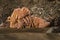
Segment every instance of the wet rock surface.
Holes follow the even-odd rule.
[[[6,26],[8,23],[6,23],[6,19],[7,19],[7,17],[10,16],[13,10],[16,8],[18,8],[18,7],[24,7],[24,6],[30,9],[31,11],[34,14],[34,16],[38,16],[38,17],[41,17],[44,18],[46,20],[51,22],[51,26],[49,28],[43,29],[38,33],[37,32],[33,32],[33,33],[32,32],[16,32],[14,33],[14,31],[16,31],[16,30],[13,30],[12,32],[9,32],[8,30],[12,30],[8,28],[8,29],[6,29],[4,28],[4,30],[0,30],[0,38],[1,40],[60,40],[60,33],[59,32],[60,32],[60,0],[0,0],[0,26],[1,26],[1,29]],[[45,34],[45,33],[52,33],[52,34]],[[36,29],[35,31],[40,31]],[[40,33],[40,32],[44,32],[44,33]],[[57,33],[57,34],[53,34],[53,33]],[[48,18],[46,19],[46,18]],[[4,25],[2,26],[2,25]],[[7,27],[9,26],[9,25]],[[30,30],[30,31],[32,31]],[[51,18],[52,17],[52,18]],[[26,29],[27,30],[27,29]],[[4,33],[5,32],[5,33]],[[12,32],[13,32],[13,33]]]
[[[30,9],[31,13],[33,13],[35,17],[36,16],[41,17],[46,20],[51,22],[51,26],[58,26],[59,29],[60,24],[59,26],[60,22],[59,24],[60,17],[60,13],[59,15],[60,11],[60,1],[58,0],[0,0],[0,24],[4,23],[5,24],[7,17],[11,15],[14,9],[20,7],[21,8],[22,7],[26,7]]]
[[[0,34],[0,39],[3,40],[60,40],[60,34],[56,34],[52,33],[53,34],[48,34],[42,33],[44,34],[40,33],[10,33],[8,34]]]

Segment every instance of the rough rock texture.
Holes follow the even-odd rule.
[[[59,15],[60,11],[60,1],[58,0],[0,0],[0,23],[5,23],[8,16],[10,16],[13,10],[14,9],[18,7],[23,7],[24,6],[30,9],[31,11],[34,15],[34,16],[38,16],[43,18],[48,21],[50,21],[52,26],[59,26],[60,23],[59,22],[60,18],[59,20],[60,16],[59,17],[60,13]],[[55,21],[54,22],[54,20],[55,20]]]
[[[45,15],[47,17],[49,18],[48,15],[50,15],[52,17],[52,16],[55,16],[55,14],[57,14],[55,18],[53,17],[53,20],[52,21],[48,19],[48,21],[51,21],[52,23],[51,22],[52,26],[47,30],[47,33],[51,33],[51,30],[52,32],[60,32],[60,27],[59,27],[60,26],[60,16],[59,16],[60,15],[60,0],[0,0],[0,26],[3,25],[6,22],[7,17],[10,16],[14,8],[14,9],[18,7],[23,7],[24,6],[30,9],[32,13],[34,14],[34,16],[37,16],[38,15],[40,17],[41,16],[43,18],[47,20],[46,18],[44,18]],[[0,38],[1,40],[60,40],[60,33],[55,34],[55,33],[52,33],[52,34],[45,34],[43,33],[41,34],[41,33],[7,33],[6,35],[5,33],[0,34]],[[58,28],[55,28],[55,27],[58,27]],[[47,14],[47,15],[44,14]],[[37,10],[39,10],[37,11]],[[53,14],[51,15],[51,14]],[[54,20],[56,20],[54,21]],[[44,16],[43,15],[44,15]]]

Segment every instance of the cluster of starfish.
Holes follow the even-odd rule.
[[[20,8],[18,8],[14,9],[13,14],[12,12],[11,17],[10,15],[7,19],[7,22],[8,20],[10,24],[10,28],[18,28],[16,29],[25,28],[32,28],[30,27],[39,28],[43,28],[47,27],[50,23],[51,22],[48,22],[45,20],[39,17],[33,16],[31,14],[30,10],[28,8],[24,7]]]

